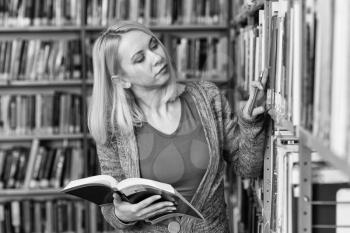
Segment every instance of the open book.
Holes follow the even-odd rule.
[[[163,197],[156,201],[169,201],[174,202],[176,209],[174,212],[159,214],[147,220],[153,224],[157,223],[171,217],[186,215],[204,220],[204,218],[199,211],[194,208],[181,194],[174,189],[171,185],[148,179],[140,178],[131,178],[125,179],[120,182],[116,181],[112,176],[106,175],[97,175],[90,177],[74,180],[67,184],[67,185],[62,191],[62,192],[76,196],[94,203],[98,205],[113,203],[113,193],[115,192],[119,194],[122,200],[132,203],[137,203],[153,195],[160,195]]]

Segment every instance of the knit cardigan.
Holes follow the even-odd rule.
[[[204,81],[187,83],[185,89],[190,93],[197,108],[208,144],[210,156],[208,167],[191,201],[194,207],[200,211],[204,217],[205,221],[199,220],[186,216],[181,218],[180,223],[181,228],[180,232],[187,233],[193,232],[210,233],[228,233],[228,221],[226,215],[226,208],[224,196],[224,188],[223,181],[225,166],[225,161],[233,165],[236,173],[244,177],[256,177],[261,173],[263,160],[263,150],[265,142],[264,116],[262,115],[253,121],[244,120],[239,114],[235,115],[231,110],[229,103],[214,84]],[[112,135],[110,134],[106,143],[97,145],[97,152],[102,174],[110,175],[119,181],[131,177],[140,177],[140,169],[136,138],[134,134],[128,137],[116,134]],[[143,221],[129,223],[125,223],[121,221],[116,217],[113,204],[108,204],[101,206],[102,213],[105,218],[116,230],[116,232],[131,233],[141,233],[152,232],[157,233],[168,232],[166,224],[158,224],[152,225]]]

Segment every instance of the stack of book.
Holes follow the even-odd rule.
[[[30,200],[25,199],[18,201],[19,200],[4,203],[0,203],[0,232],[15,233],[19,232],[23,233],[40,232],[74,232],[79,233],[86,232],[87,228],[86,224],[84,220],[84,215],[87,211],[86,206],[82,201],[62,199],[58,200],[47,200],[43,201],[37,200]]]
[[[80,178],[84,176],[84,164],[87,163],[89,157],[96,158],[96,154],[89,154],[87,159],[83,155],[83,150],[80,144],[73,146],[59,146],[39,145],[39,141],[35,141],[31,148],[27,147],[12,147],[4,149],[0,149],[0,174],[1,180],[0,185],[0,189],[35,189],[60,188],[67,184],[70,180]],[[97,163],[95,159],[93,163]]]
[[[37,26],[50,25],[54,26],[71,25],[81,25],[81,15],[82,11],[81,7],[82,1],[80,0],[64,0],[60,1],[48,0],[44,1],[40,0],[28,0],[24,1],[16,0],[10,1],[0,1],[0,25],[5,27],[14,26]]]
[[[6,94],[0,96],[0,132],[4,135],[44,134],[71,134],[80,133],[82,129],[82,98],[80,94],[58,92],[56,91],[48,91],[50,92],[39,94],[30,94],[24,95]]]
[[[66,40],[50,41],[38,39],[15,39],[17,40],[0,41],[0,82],[6,82],[18,80],[33,81],[47,81],[58,80],[81,79],[81,46],[79,40]]]
[[[182,24],[186,25],[191,24],[204,24],[208,25],[219,24],[226,24],[227,20],[227,15],[226,11],[228,2],[227,0],[175,0],[109,0],[104,1],[90,0],[87,3],[87,24],[92,25],[105,26],[112,23],[115,19],[120,19],[138,21],[147,25],[161,25]]]

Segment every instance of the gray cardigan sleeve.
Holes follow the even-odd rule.
[[[123,180],[125,177],[122,170],[117,152],[111,143],[108,142],[102,145],[101,144],[97,145],[97,153],[101,170],[101,174],[109,175],[113,177],[119,181]],[[135,225],[136,222],[127,223],[123,222],[115,215],[114,206],[113,204],[107,204],[101,206],[101,210],[104,217],[108,223],[116,229],[124,229],[129,227]]]
[[[221,124],[222,132],[222,143],[224,159],[227,161],[232,163],[237,174],[247,178],[257,177],[261,174],[263,163],[263,156],[265,145],[266,132],[264,127],[265,123],[265,116],[262,114],[252,121],[245,120],[242,116],[242,112],[234,113],[233,112],[230,105],[225,97],[213,83],[210,88],[215,89],[211,92],[214,93],[214,103],[217,123]]]

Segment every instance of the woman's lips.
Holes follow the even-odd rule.
[[[160,74],[165,73],[163,72],[167,71],[168,65],[164,65],[159,71],[156,75],[157,76]]]

